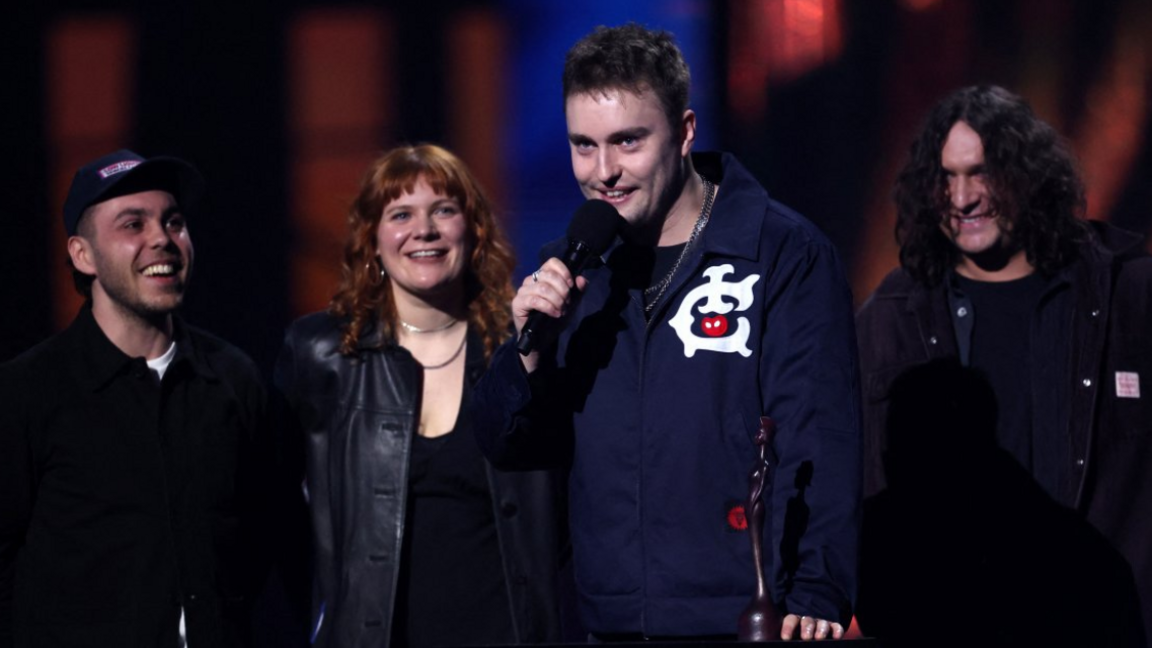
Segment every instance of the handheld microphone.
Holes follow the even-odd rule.
[[[603,200],[594,199],[587,201],[576,210],[567,230],[568,246],[561,260],[574,278],[582,270],[588,259],[602,255],[613,241],[624,220],[615,208]],[[544,323],[549,317],[537,311],[532,311],[523,327],[516,347],[521,355],[527,355],[534,350],[538,341],[538,333]]]

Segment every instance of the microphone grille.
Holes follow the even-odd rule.
[[[593,255],[602,255],[611,244],[624,221],[616,209],[612,205],[602,200],[594,199],[587,201],[578,208],[574,214],[567,231],[567,235],[570,240],[579,241],[587,245]]]

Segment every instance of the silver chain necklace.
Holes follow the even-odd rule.
[[[645,298],[655,294],[644,308],[645,316],[649,315],[654,308],[660,301],[682,263],[687,256],[709,220],[715,194],[715,185],[701,175],[699,175],[704,185],[704,198],[700,213],[693,227],[691,234],[670,270],[666,273],[660,281],[644,290]]]
[[[454,318],[446,324],[432,328],[424,329],[408,323],[402,320],[398,320],[400,324],[407,332],[417,334],[434,333],[444,331],[450,328],[460,321],[460,320]]]

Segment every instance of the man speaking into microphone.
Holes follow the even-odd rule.
[[[520,352],[514,339],[495,352],[490,370],[475,388],[473,407],[480,444],[495,466],[506,469],[570,466],[570,518],[581,621],[598,641],[732,637],[757,584],[744,508],[760,417],[771,417],[776,424],[771,482],[765,489],[764,558],[773,599],[784,615],[781,638],[839,638],[850,620],[855,589],[860,490],[860,442],[856,355],[850,295],[834,248],[809,221],[775,201],[730,154],[692,154],[698,117],[688,106],[690,72],[671,34],[631,24],[595,30],[569,49],[562,78],[572,169],[585,197],[612,205],[624,219],[617,237],[579,267],[561,260],[580,247],[568,237],[544,248],[545,263],[525,279],[511,305],[518,333],[534,321]]]

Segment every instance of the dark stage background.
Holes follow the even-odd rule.
[[[498,204],[521,258],[521,273],[531,268],[540,242],[561,235],[580,197],[570,173],[559,85],[564,50],[593,26],[634,20],[676,32],[694,70],[693,101],[702,129],[698,150],[721,148],[736,152],[775,196],[813,219],[841,249],[858,303],[896,263],[889,190],[912,135],[929,106],[954,87],[977,82],[1001,83],[1021,93],[1074,144],[1089,184],[1091,215],[1140,232],[1152,232],[1152,4],[1145,0],[650,0],[555,3],[530,0],[389,2],[90,2],[78,0],[10,6],[0,29],[3,144],[0,160],[0,360],[13,356],[67,324],[79,304],[66,269],[60,207],[76,165],[118,147],[182,156],[197,163],[209,180],[209,194],[190,220],[198,261],[185,313],[190,320],[236,343],[269,370],[285,326],[295,316],[324,307],[337,279],[345,209],[363,169],[378,152],[400,142],[435,141],[454,149],[475,169]]]

